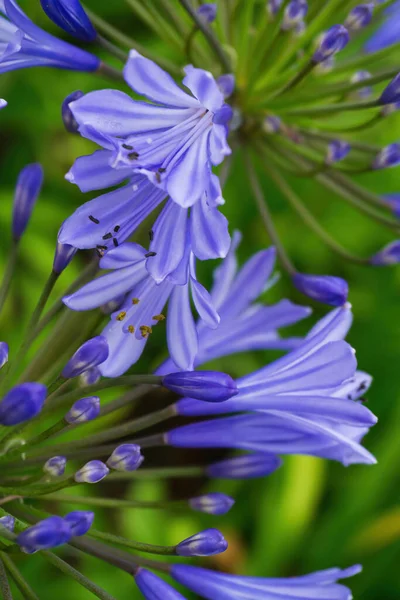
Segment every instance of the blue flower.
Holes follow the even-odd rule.
[[[328,276],[314,275],[299,273],[295,273],[292,277],[292,281],[295,287],[302,293],[315,301],[334,306],[339,306],[344,305],[347,300],[348,292],[348,284],[344,279],[333,276]]]
[[[71,110],[80,127],[81,135],[95,140],[109,152],[104,170],[104,176],[110,178],[113,170],[115,178],[121,177],[121,168],[127,175],[139,172],[145,175],[154,185],[162,190],[183,207],[192,206],[201,199],[211,184],[211,165],[219,165],[230,151],[227,141],[227,122],[232,114],[224,104],[224,97],[210,72],[190,66],[186,67],[183,83],[194,95],[189,94],[177,86],[170,76],[153,62],[132,49],[124,71],[125,80],[132,89],[150,100],[152,104],[134,100],[124,93],[114,90],[95,91],[70,104]]]
[[[343,49],[349,41],[350,37],[346,27],[339,25],[333,25],[330,29],[322,34],[318,46],[313,55],[312,60],[315,63],[320,63]]]
[[[262,452],[241,455],[219,461],[208,466],[206,470],[207,475],[212,478],[238,480],[264,477],[271,474],[282,465],[281,459],[275,455]]]
[[[107,466],[112,469],[124,472],[129,472],[137,470],[144,461],[144,457],[142,456],[140,447],[136,444],[120,444],[113,452],[107,461]]]
[[[62,456],[54,456],[47,460],[43,467],[43,471],[47,474],[53,477],[59,477],[63,475],[66,467],[67,461],[66,457]]]
[[[198,533],[186,539],[177,545],[176,550],[176,554],[180,556],[190,557],[195,556],[210,556],[221,553],[226,551],[228,544],[221,533],[218,529],[211,528]]]
[[[81,536],[86,534],[89,530],[92,525],[95,516],[94,512],[90,511],[73,511],[64,516],[64,519],[68,524],[71,530],[71,536]]]
[[[25,166],[19,174],[14,195],[12,229],[14,239],[18,240],[24,232],[28,224],[29,220],[43,183],[43,169],[40,164],[36,163]]]
[[[92,24],[89,18],[85,12],[79,0],[41,0],[42,7],[47,16],[62,29],[68,33],[81,40],[88,42],[95,40],[97,33]]]
[[[374,7],[374,3],[367,3],[365,4],[361,4],[352,9],[347,17],[345,21],[345,26],[351,31],[356,31],[366,26],[371,22],[373,14]]]
[[[190,395],[191,397],[210,402],[223,402],[230,398],[238,393],[236,385],[230,375],[224,373],[213,371],[185,371],[165,375],[163,379],[162,385],[168,389],[180,395]]]
[[[47,393],[47,389],[45,385],[35,382],[30,383],[24,383],[14,386],[4,397],[0,402],[0,424],[6,426],[11,426],[19,424],[29,420],[37,415],[41,412]]]
[[[87,341],[79,347],[77,351],[73,355],[65,366],[62,372],[62,376],[67,379],[76,377],[89,369],[99,365],[107,359],[109,352],[107,341],[103,336],[97,336]]]
[[[370,53],[373,53],[379,50],[396,43],[400,41],[400,1],[396,1],[386,9],[385,14],[387,17],[384,22],[371,37],[365,45],[365,50]]]
[[[109,471],[107,467],[102,461],[98,460],[93,460],[88,462],[80,469],[75,473],[74,478],[77,483],[88,483],[92,484],[97,483],[103,479],[108,475]]]
[[[15,0],[5,0],[0,5],[0,12],[4,13],[8,18],[0,17],[0,73],[22,68],[45,66],[62,69],[82,71],[96,71],[100,65],[100,60],[95,56],[49,34],[33,23],[20,8]]]
[[[94,396],[80,399],[76,401],[64,417],[66,422],[70,424],[76,424],[90,421],[98,417],[100,412],[100,398]]]
[[[196,511],[214,515],[223,515],[229,512],[235,502],[233,499],[225,494],[217,492],[213,492],[204,495],[192,498],[189,500],[189,504],[192,509]]]
[[[400,263],[400,241],[397,240],[390,243],[377,253],[370,259],[370,263],[377,266],[384,266],[396,264]]]
[[[72,535],[70,525],[61,517],[57,516],[53,516],[39,522],[25,530],[16,537],[16,542],[20,547],[23,552],[31,554],[38,551],[56,547],[68,542]]]
[[[0,369],[8,362],[9,354],[9,347],[7,343],[5,342],[0,342]]]

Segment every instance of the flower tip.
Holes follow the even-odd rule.
[[[342,25],[334,25],[321,35],[318,46],[311,59],[313,63],[318,64],[326,60],[340,51],[348,44],[350,37],[346,27]]]
[[[36,382],[19,384],[14,387],[5,395],[0,403],[0,424],[4,426],[13,426],[30,420],[41,412],[47,393],[47,389],[45,385]]]
[[[8,362],[9,354],[9,347],[7,343],[5,342],[0,342],[0,369]]]
[[[71,530],[72,536],[82,536],[86,534],[92,526],[95,516],[94,512],[90,511],[73,511],[65,515],[64,519],[68,524]]]
[[[63,475],[66,467],[67,461],[66,457],[62,456],[54,456],[46,461],[43,467],[43,471],[47,474],[53,477],[58,477]]]
[[[19,174],[16,186],[13,205],[12,228],[14,240],[19,240],[27,226],[37,199],[42,187],[44,175],[43,167],[38,163],[33,163],[24,167]]]
[[[188,502],[189,506],[194,510],[200,512],[220,516],[228,513],[235,503],[234,499],[222,493],[215,492],[192,498]]]
[[[77,424],[93,420],[99,416],[100,412],[100,398],[95,396],[80,399],[75,402],[71,408],[67,413],[64,418],[67,423],[72,424]]]
[[[348,283],[343,279],[338,277],[332,276],[308,275],[308,274],[297,273],[292,277],[292,281],[297,290],[315,301],[332,306],[342,306],[346,303],[348,294]]]
[[[215,3],[205,3],[200,6],[197,10],[197,14],[203,21],[207,23],[211,23],[216,19],[217,13],[217,4]]]
[[[397,264],[400,262],[400,240],[397,240],[390,243],[377,253],[370,258],[370,264],[376,266],[387,266]]]
[[[84,372],[91,368],[96,367],[102,363],[108,358],[109,352],[109,348],[107,340],[104,336],[99,335],[92,338],[83,344],[74,354],[65,366],[62,372],[62,377],[68,379],[79,376]]]
[[[96,39],[97,33],[87,14],[84,10],[79,0],[40,0],[43,10],[50,19],[59,27],[69,34],[85,42],[91,42]]]
[[[211,556],[225,552],[228,546],[227,542],[220,531],[213,528],[211,528],[200,532],[186,539],[176,546],[176,554],[180,556],[190,557],[193,556]]]
[[[109,471],[108,467],[100,460],[92,460],[87,463],[80,469],[76,472],[74,476],[74,480],[78,483],[88,483],[92,484],[100,482],[103,479],[108,475]]]
[[[222,402],[238,394],[238,389],[234,380],[227,374],[214,371],[184,371],[166,375],[163,379],[162,385],[168,389],[183,396],[211,402]]]
[[[398,73],[389,83],[385,88],[379,98],[378,103],[381,105],[385,105],[394,104],[400,101],[400,73]]]
[[[140,467],[144,460],[144,458],[141,452],[140,446],[136,444],[122,444],[116,448],[106,462],[107,466],[111,469],[123,472],[131,472],[136,470]]]

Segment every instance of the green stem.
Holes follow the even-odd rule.
[[[164,546],[148,544],[126,539],[119,536],[91,529],[89,533],[89,536],[108,543],[115,544],[138,551],[152,554],[167,555],[176,555],[176,546]]]
[[[99,34],[98,34],[96,38],[97,43],[103,48],[114,56],[118,59],[125,63],[129,58],[127,53]]]
[[[7,569],[15,583],[19,589],[21,593],[26,600],[39,600],[39,596],[33,591],[31,587],[22,575],[17,567],[11,558],[5,553],[1,553],[1,557]]]
[[[1,555],[0,562],[0,590],[2,594],[2,600],[13,600],[13,598],[6,571],[3,560],[2,556],[3,552]]]
[[[15,240],[13,240],[8,255],[7,262],[3,278],[0,289],[0,313],[4,305],[9,291],[9,290],[17,259],[18,249],[18,242]]]
[[[188,507],[188,501],[182,500],[166,502],[151,502],[130,500],[109,498],[103,498],[88,496],[74,496],[69,494],[55,493],[43,498],[45,500],[59,502],[64,502],[68,504],[79,504],[107,508],[121,508],[154,509],[166,509],[181,510]]]
[[[125,82],[124,77],[122,71],[115,68],[111,65],[102,61],[96,71],[97,74],[104,76],[114,81]]]
[[[274,99],[279,96],[280,96],[293,89],[313,70],[316,65],[314,62],[310,61],[305,64],[303,68],[299,70],[299,72],[285,85],[280,89],[271,95],[270,100]]]
[[[380,106],[378,98],[370,101],[360,102],[339,103],[331,105],[321,106],[316,106],[291,110],[282,109],[281,113],[292,116],[310,115],[311,116],[332,114],[338,112],[375,108]]]

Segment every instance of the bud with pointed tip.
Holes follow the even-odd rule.
[[[226,551],[228,544],[220,531],[214,528],[210,528],[200,532],[186,539],[176,546],[176,554],[180,556],[190,557],[193,556],[212,556]]]
[[[215,478],[239,480],[263,477],[269,475],[281,466],[282,462],[278,456],[270,454],[258,453],[250,453],[223,460],[212,464],[207,467],[206,472],[209,477]]]
[[[72,424],[77,424],[87,422],[93,420],[99,416],[100,410],[100,398],[93,396],[80,399],[75,402],[71,408],[67,413],[64,418],[67,423]]]
[[[16,186],[13,205],[12,228],[13,236],[15,240],[19,240],[23,234],[27,226],[37,199],[41,189],[43,181],[43,167],[38,163],[34,163],[26,166],[19,174]]]
[[[8,362],[9,352],[9,347],[7,343],[5,342],[0,342],[0,369]]]
[[[345,158],[349,154],[351,147],[349,143],[345,141],[341,140],[334,140],[329,143],[327,151],[326,159],[325,160],[326,164],[330,165],[339,162]]]
[[[47,16],[59,27],[69,34],[85,42],[93,42],[97,36],[97,32],[83,8],[79,0],[40,0],[43,9]]]
[[[64,516],[64,520],[68,523],[69,527],[70,527],[72,536],[83,536],[88,532],[92,525],[94,518],[94,512],[90,511],[73,511]]]
[[[15,523],[15,518],[10,515],[6,515],[0,518],[0,528],[3,527],[12,533],[14,531]]]
[[[383,148],[376,156],[372,164],[372,169],[382,169],[397,166],[400,162],[400,143],[393,143]]]
[[[333,276],[309,275],[308,274],[296,273],[292,278],[293,284],[300,292],[316,301],[333,306],[342,306],[347,301],[348,291],[348,284],[344,279]]]
[[[79,376],[84,372],[91,368],[95,367],[104,362],[107,358],[109,353],[109,349],[107,341],[105,337],[100,335],[90,339],[86,342],[75,352],[62,371],[62,376],[67,379]]]
[[[62,273],[63,270],[68,266],[78,250],[72,246],[68,244],[63,244],[59,242],[57,244],[53,262],[53,271],[58,274]]]
[[[229,512],[235,502],[234,499],[222,493],[216,492],[206,494],[198,497],[192,498],[188,501],[189,506],[196,511],[214,515],[223,515]]]
[[[201,19],[207,23],[211,23],[216,19],[217,13],[217,7],[216,3],[205,3],[200,6],[197,10],[197,14]]]
[[[356,31],[366,26],[371,22],[373,14],[374,7],[374,3],[364,3],[366,4],[361,4],[352,9],[346,19],[344,24],[348,29],[352,31]]]
[[[181,395],[210,402],[222,402],[237,394],[238,390],[235,381],[227,374],[214,371],[183,371],[166,375],[163,379],[162,385],[171,391]]]
[[[317,64],[323,61],[342,50],[346,46],[350,38],[347,29],[342,25],[334,25],[329,29],[323,33],[319,41],[318,47],[314,53],[311,59],[313,63]]]
[[[102,376],[100,370],[96,367],[94,367],[89,369],[82,373],[79,377],[79,385],[83,387],[85,387],[89,385],[93,385],[98,382],[101,378]]]
[[[377,266],[386,266],[400,263],[400,239],[392,242],[387,245],[377,253],[370,259],[370,264]]]
[[[286,7],[284,13],[283,21],[281,26],[283,30],[287,30],[295,28],[295,26],[303,21],[308,11],[308,2],[305,0],[290,0],[289,4]]]
[[[141,454],[140,446],[136,444],[122,444],[116,448],[106,462],[107,466],[112,469],[119,471],[134,471],[138,469],[145,458]]]
[[[58,477],[63,475],[66,467],[67,461],[66,457],[62,456],[54,456],[47,460],[43,467],[43,471],[47,474],[53,477]]]
[[[379,104],[384,105],[395,103],[400,101],[400,73],[395,76],[385,88],[382,93],[379,99]]]
[[[36,382],[19,384],[14,387],[5,395],[0,403],[0,424],[6,426],[11,426],[19,424],[29,420],[39,414],[42,409],[47,393],[47,389],[45,385]]]
[[[75,473],[74,478],[77,483],[90,483],[92,484],[97,483],[103,479],[108,475],[109,471],[107,467],[102,461],[98,460],[92,460],[87,463],[80,469]]]
[[[388,205],[389,205],[392,211],[394,216],[395,216],[400,219],[400,194],[387,194],[383,196],[383,197]]]
[[[44,550],[56,547],[68,542],[71,537],[71,530],[69,524],[62,518],[57,516],[53,516],[39,522],[25,530],[16,537],[16,542],[24,553],[32,554],[40,550]]]
[[[70,103],[80,99],[85,95],[81,90],[77,90],[67,96],[64,100],[62,104],[61,111],[62,119],[65,127],[68,132],[73,133],[78,133],[79,126],[69,106]]]

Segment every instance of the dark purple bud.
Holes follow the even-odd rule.
[[[269,475],[281,466],[282,462],[278,456],[261,453],[253,453],[234,457],[217,462],[208,466],[206,472],[209,477],[216,478],[237,480],[263,477]]]
[[[29,420],[39,414],[42,409],[47,393],[47,389],[45,385],[35,382],[30,383],[25,383],[17,385],[10,390],[4,397],[0,403],[0,424],[6,426],[11,426],[19,424]]]
[[[65,421],[70,424],[77,424],[87,422],[93,420],[99,416],[100,410],[100,398],[95,396],[91,397],[88,397],[77,400],[65,416]]]
[[[97,483],[106,477],[109,472],[109,470],[103,462],[99,460],[92,460],[87,463],[79,470],[75,473],[74,478],[76,482],[81,483],[90,483],[92,484]]]
[[[14,531],[15,523],[15,518],[10,515],[6,515],[0,518],[0,530],[2,526],[3,527],[9,531],[12,532]]]
[[[167,583],[152,572],[142,568],[138,568],[134,575],[136,585],[137,585],[143,596],[147,600],[156,600],[160,599],[169,600],[186,600],[180,593]]]
[[[222,402],[236,395],[238,391],[236,384],[232,378],[227,374],[214,371],[188,371],[186,372],[177,372],[166,375],[163,379],[162,385],[168,389],[180,395],[210,402]]]
[[[281,120],[278,116],[271,115],[266,117],[265,118],[263,122],[263,128],[265,132],[270,133],[275,133],[279,132],[281,125]]]
[[[180,556],[190,557],[193,556],[212,556],[226,551],[228,544],[221,532],[214,528],[210,528],[194,535],[181,542],[176,548],[176,554]]]
[[[358,30],[366,26],[371,22],[373,14],[374,7],[374,3],[367,3],[365,4],[361,4],[352,9],[346,19],[344,24],[349,30],[354,31]]]
[[[299,23],[301,23],[307,14],[308,10],[308,2],[305,0],[291,0],[285,9],[284,14],[282,25],[282,30],[288,30],[293,28]]]
[[[384,105],[396,103],[400,101],[400,73],[396,75],[386,87],[382,93],[379,99],[379,104]]]
[[[400,262],[400,240],[395,241],[390,243],[377,253],[370,259],[370,264],[377,266],[385,266],[397,264]]]
[[[63,518],[56,516],[52,516],[32,526],[25,530],[16,537],[16,542],[20,547],[23,552],[30,554],[34,553],[40,550],[44,550],[56,547],[66,543],[71,539],[71,530],[69,525]]]
[[[275,16],[279,11],[283,3],[283,0],[268,0],[267,5],[267,10],[270,16]]]
[[[62,456],[54,456],[46,461],[43,467],[43,471],[47,474],[53,477],[58,477],[63,475],[66,467],[67,461],[66,457]]]
[[[350,153],[351,147],[349,143],[341,140],[334,140],[329,143],[327,151],[326,159],[325,160],[326,164],[330,165],[334,163],[338,162],[342,160]]]
[[[67,33],[83,41],[88,42],[94,41],[97,36],[97,33],[88,16],[84,10],[79,0],[40,0],[43,10],[52,21]]]
[[[235,87],[235,76],[232,74],[225,74],[217,77],[217,84],[224,97],[227,98],[232,95]]]
[[[92,525],[94,518],[94,512],[90,511],[73,511],[64,516],[64,520],[66,521],[70,528],[72,536],[80,536],[84,535],[88,532]]]
[[[343,49],[349,41],[349,34],[346,28],[342,25],[334,25],[329,29],[323,33],[320,39],[318,47],[312,57],[312,62],[317,64],[325,60]]]
[[[62,104],[61,111],[62,119],[65,127],[68,132],[73,133],[78,133],[79,125],[76,120],[69,106],[71,102],[78,100],[84,96],[84,93],[79,90],[72,93],[66,97]]]
[[[57,245],[53,263],[53,271],[58,274],[62,273],[62,272],[69,264],[76,253],[77,249],[72,246],[68,244],[62,244],[58,241]]]
[[[5,342],[0,342],[0,369],[8,362],[9,352],[9,347],[7,343]]]
[[[18,241],[23,234],[27,226],[37,199],[41,189],[44,175],[42,166],[38,163],[34,163],[26,166],[19,174],[15,190],[13,206],[12,229],[14,239]]]
[[[203,20],[208,23],[212,23],[216,18],[217,12],[217,5],[214,3],[206,3],[202,5],[197,9],[197,13],[199,17]]]
[[[133,444],[122,444],[116,448],[106,462],[107,466],[112,469],[119,471],[134,471],[139,468],[145,458],[141,454],[140,446]]]
[[[342,306],[347,301],[348,291],[348,284],[344,279],[333,276],[307,275],[309,274],[296,273],[292,278],[293,285],[303,294],[316,301],[333,306]]]
[[[104,362],[108,358],[109,350],[108,344],[106,338],[100,335],[90,339],[86,342],[75,352],[62,371],[62,376],[67,379],[79,376],[84,372],[91,368],[95,367]]]
[[[79,384],[82,386],[94,385],[96,383],[100,380],[102,376],[100,370],[96,367],[92,367],[94,368],[89,369],[81,374],[79,377]]]
[[[223,106],[214,113],[213,122],[214,123],[218,125],[227,125],[231,120],[233,116],[233,111],[232,109],[228,104],[224,104]]]
[[[377,155],[374,160],[372,164],[372,169],[382,169],[397,166],[400,162],[400,143],[393,143],[383,148]]]
[[[189,506],[194,510],[200,512],[215,515],[223,515],[229,512],[235,502],[234,499],[222,493],[214,492],[190,499],[188,502]]]

